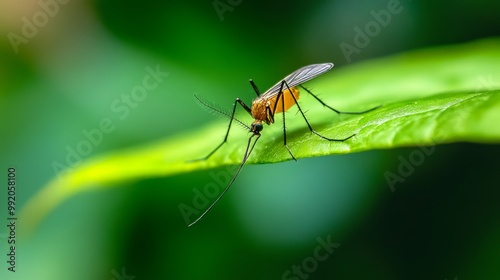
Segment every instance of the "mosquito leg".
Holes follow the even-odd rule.
[[[202,158],[192,160],[189,162],[205,160],[207,159],[215,153],[221,146],[227,142],[227,140],[231,127],[234,117],[236,110],[237,104],[241,105],[250,115],[251,113],[251,109],[242,101],[238,98],[236,98],[235,102],[233,105],[233,109],[231,114],[230,121],[228,126],[227,131],[223,140],[217,147],[206,156]]]
[[[249,151],[248,148],[247,146],[247,151],[245,153],[244,162],[243,162],[244,164],[252,152],[257,142],[261,135],[260,133],[258,134],[254,134],[249,138],[252,138],[257,135],[257,137],[254,142]]]
[[[324,102],[309,90],[303,86],[301,85],[299,86],[305,90],[319,102],[324,106],[339,114],[363,114],[374,110],[382,106],[382,105],[363,111],[359,112],[345,112],[337,110],[331,107]]]
[[[337,139],[329,138],[320,134],[313,129],[306,117],[300,106],[297,101],[297,100],[293,94],[291,94],[292,98],[294,99],[295,103],[297,106],[299,111],[303,117],[310,131],[320,137],[326,140],[331,141],[342,142],[347,140],[351,138],[357,134],[353,134],[345,138]],[[287,83],[284,80],[284,83],[289,91],[290,92],[291,92],[289,87]],[[320,102],[326,106],[328,106],[321,101]],[[335,112],[339,112],[332,108],[331,109],[337,111]],[[310,93],[307,89],[306,90]]]
[[[236,102],[238,102],[245,110],[248,114],[252,115],[251,110],[245,103],[238,98],[236,98]],[[234,114],[235,112],[233,108],[233,111],[231,121],[234,117]],[[235,104],[234,106],[236,106]]]
[[[281,102],[282,108],[285,108],[284,100],[283,86],[284,88],[285,81],[283,80],[281,84],[273,110],[272,110],[268,107],[267,106],[268,114],[272,114],[271,115],[274,120],[274,115],[271,113],[276,111],[277,105],[281,97]],[[286,149],[287,149],[293,160],[297,161],[287,144],[286,123],[285,112],[283,109],[283,135],[284,145]]]
[[[261,95],[259,90],[255,83],[254,83],[252,79],[249,80],[249,81],[254,90],[257,95],[258,96],[260,96]]]

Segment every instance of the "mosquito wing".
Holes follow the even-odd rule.
[[[276,84],[260,96],[265,97],[269,97],[278,93],[280,89],[282,82],[285,81],[287,85],[291,88],[297,86],[306,82],[328,71],[334,66],[333,63],[322,63],[320,64],[314,64],[303,67],[290,74]],[[287,89],[285,85],[283,89]]]

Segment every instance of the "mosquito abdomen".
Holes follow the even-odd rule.
[[[280,100],[277,100],[276,95],[273,99],[267,100],[269,101],[271,110],[275,107],[275,102],[278,102],[276,106],[276,111],[275,109],[274,114],[279,113],[286,111],[294,105],[299,98],[299,91],[297,88],[293,87],[292,88],[284,90],[282,95],[281,95],[284,100],[284,110],[283,107],[283,102],[280,96]]]

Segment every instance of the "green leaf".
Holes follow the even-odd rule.
[[[418,51],[334,69],[305,85],[329,105],[341,111],[359,111],[382,105],[379,109],[360,115],[338,115],[324,107],[302,89],[299,102],[314,129],[321,134],[331,138],[344,138],[356,133],[353,138],[343,142],[329,142],[309,132],[305,123],[295,107],[286,113],[288,146],[297,159],[309,157],[357,152],[368,150],[464,141],[482,143],[500,143],[500,59],[500,39],[491,39],[455,46],[450,46]],[[225,165],[240,164],[250,133],[234,125],[227,143],[208,160],[191,162],[187,161],[205,156],[222,141],[228,121],[218,121],[201,129],[173,137],[160,142],[96,157],[81,164],[72,171],[52,180],[26,205],[22,214],[29,231],[52,209],[65,199],[81,191],[104,186],[120,186],[116,182],[159,176],[166,176]],[[278,118],[274,125],[265,127],[248,163],[270,163],[291,160],[290,156],[283,144],[282,118]],[[252,118],[244,117],[241,121],[250,124]],[[286,73],[275,76],[278,81]]]

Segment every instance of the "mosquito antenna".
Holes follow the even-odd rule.
[[[231,119],[232,114],[218,105],[211,102],[203,99],[197,95],[195,93],[194,96],[197,101],[200,104],[209,111],[215,115],[218,115],[223,116],[229,119]],[[250,127],[238,119],[234,117],[232,118],[243,127],[249,130],[250,130]]]
[[[235,174],[232,179],[229,183],[228,185],[220,195],[201,215],[194,221],[190,224],[187,226],[190,227],[196,223],[214,207],[217,203],[229,189],[232,185],[241,170],[243,166],[246,162],[249,156],[253,150],[255,146],[256,142],[257,142],[261,135],[259,134],[252,134],[254,135],[250,136],[248,142],[243,160]],[[250,149],[251,139],[256,135],[257,135],[257,137]]]

